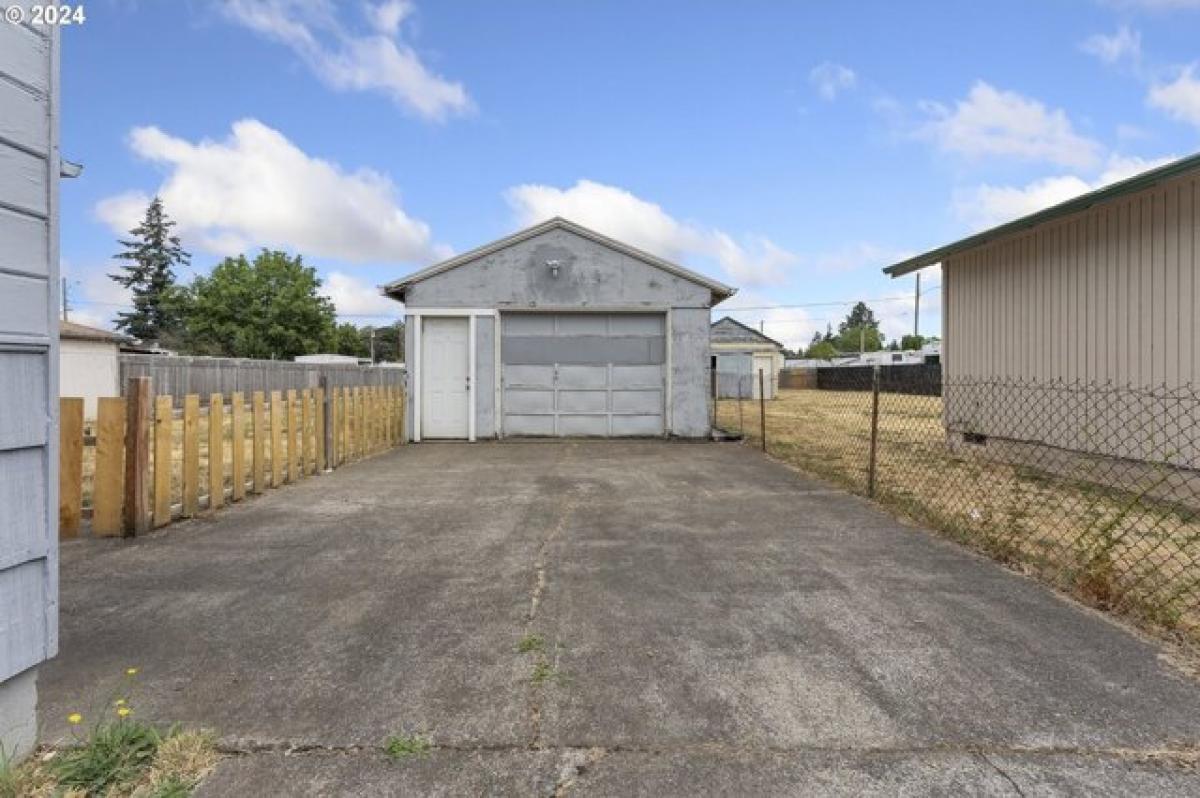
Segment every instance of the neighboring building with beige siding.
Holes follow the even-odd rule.
[[[1187,394],[1200,383],[1200,277],[1197,273],[1197,248],[1200,244],[1200,156],[1193,156],[884,269],[894,277],[940,262],[943,273],[943,352],[946,422],[951,431],[1038,441],[1080,450],[1152,460],[1167,449],[1184,422],[1150,395]],[[972,388],[967,401],[966,383],[993,382],[990,392]],[[1200,462],[1197,451],[1182,452],[1190,466]],[[1070,385],[1086,386],[1087,400]]]

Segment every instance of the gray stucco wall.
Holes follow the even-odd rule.
[[[672,382],[671,405],[672,416],[671,421],[672,434],[682,437],[704,437],[710,433],[711,412],[709,383],[710,379],[709,308],[673,308],[671,314],[671,370]]]
[[[567,309],[577,307],[708,307],[711,295],[707,288],[565,230],[556,229],[477,260],[431,277],[408,288],[405,300],[406,306],[416,308],[443,307],[512,308],[557,307]],[[561,262],[559,275],[554,278],[545,264],[549,259]]]
[[[564,229],[554,229],[412,285],[406,289],[405,302],[407,308],[469,308],[502,310],[539,309],[641,309],[671,311],[671,434],[684,437],[707,437],[711,415],[708,394],[709,337],[711,289]],[[476,416],[477,438],[496,435],[494,364],[495,330],[490,319],[477,320]],[[414,352],[413,325],[406,325],[406,351]],[[561,263],[556,277],[545,264],[552,259]],[[417,358],[409,357],[410,386]],[[409,402],[409,430],[413,429],[412,406]]]
[[[476,319],[476,368],[473,380],[477,388],[476,411],[476,438],[492,438],[496,436],[495,408],[495,319],[481,317]]]

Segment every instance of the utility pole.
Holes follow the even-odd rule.
[[[762,333],[764,332],[764,320],[760,318],[759,327],[759,332]]]
[[[914,303],[914,321],[913,336],[919,336],[919,323],[920,301],[921,291],[920,287],[921,283],[921,276],[920,271],[916,271],[916,277]]]
[[[375,343],[376,331],[374,327],[371,327],[370,332],[370,359],[373,365],[375,362]]]

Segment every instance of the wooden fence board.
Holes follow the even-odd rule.
[[[265,403],[265,398],[262,391],[253,391],[252,396],[252,489],[254,493],[259,494],[266,489],[265,449],[267,434]]]
[[[234,392],[231,397],[230,405],[231,427],[231,476],[232,482],[231,501],[236,502],[245,498],[245,446],[244,423],[244,402],[243,395],[239,392]]]
[[[145,534],[151,527],[150,431],[153,408],[151,381],[148,377],[132,377],[127,383],[125,397],[126,402],[125,451],[124,465],[125,471],[123,509],[124,534],[129,535]]]
[[[99,537],[119,536],[122,532],[122,512],[125,438],[125,399],[101,396],[98,401],[96,455],[92,502],[93,510],[92,527],[93,535]]]
[[[315,441],[315,469],[318,474],[326,470],[327,454],[325,435],[326,431],[325,416],[325,389],[317,388],[314,395],[315,413],[314,421],[315,425],[314,437]]]
[[[371,450],[372,454],[376,453],[379,448],[378,399],[375,387],[368,390],[368,412],[370,421],[369,426],[371,437]]]
[[[300,446],[299,419],[299,412],[297,392],[293,389],[287,392],[287,415],[288,459],[287,482],[295,482],[299,477],[299,450]]]
[[[162,395],[155,398],[153,504],[153,523],[156,528],[169,524],[171,520],[173,439],[173,401],[170,395]]]
[[[224,414],[222,394],[214,393],[209,398],[208,439],[209,510],[216,510],[224,505]]]
[[[283,440],[284,406],[283,398],[280,391],[272,391],[270,395],[271,399],[271,487],[278,487],[283,484],[284,462]]]
[[[303,477],[312,473],[313,454],[312,445],[312,412],[311,408],[312,394],[307,388],[300,392],[301,414],[300,430],[301,434],[300,459],[300,473]]]
[[[347,387],[342,389],[343,395],[342,407],[343,435],[343,448],[341,460],[342,464],[352,459],[354,446],[353,441],[353,432],[351,423],[353,412],[352,397],[350,389]]]
[[[361,387],[356,390],[356,420],[358,428],[356,434],[357,453],[359,458],[365,457],[367,452],[367,441],[365,392]]]
[[[183,422],[182,517],[189,518],[195,516],[199,506],[199,442],[198,433],[199,411],[199,395],[190,394],[184,397],[183,414]]]
[[[59,537],[65,540],[79,535],[82,513],[83,453],[83,428],[84,402],[82,398],[60,398],[60,455],[59,478]]]

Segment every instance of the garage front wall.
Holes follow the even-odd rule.
[[[505,386],[495,384],[496,356],[503,348],[497,338],[510,314],[548,313],[553,314],[658,314],[662,324],[661,347],[666,382],[662,422],[668,434],[685,437],[707,437],[711,416],[708,393],[708,331],[713,289],[563,228],[552,229],[407,285],[403,299],[410,314],[432,309],[496,311],[497,318],[478,317],[476,327],[475,409],[476,437],[504,435]],[[614,346],[636,345],[593,340],[582,345],[610,355]],[[414,352],[414,323],[406,326],[406,351]],[[547,265],[548,260],[558,262],[557,276]],[[413,430],[412,406],[409,402],[409,430]],[[576,347],[570,359],[578,359],[582,350]],[[617,374],[618,382],[635,374]],[[518,347],[534,345],[527,341],[515,343]]]

